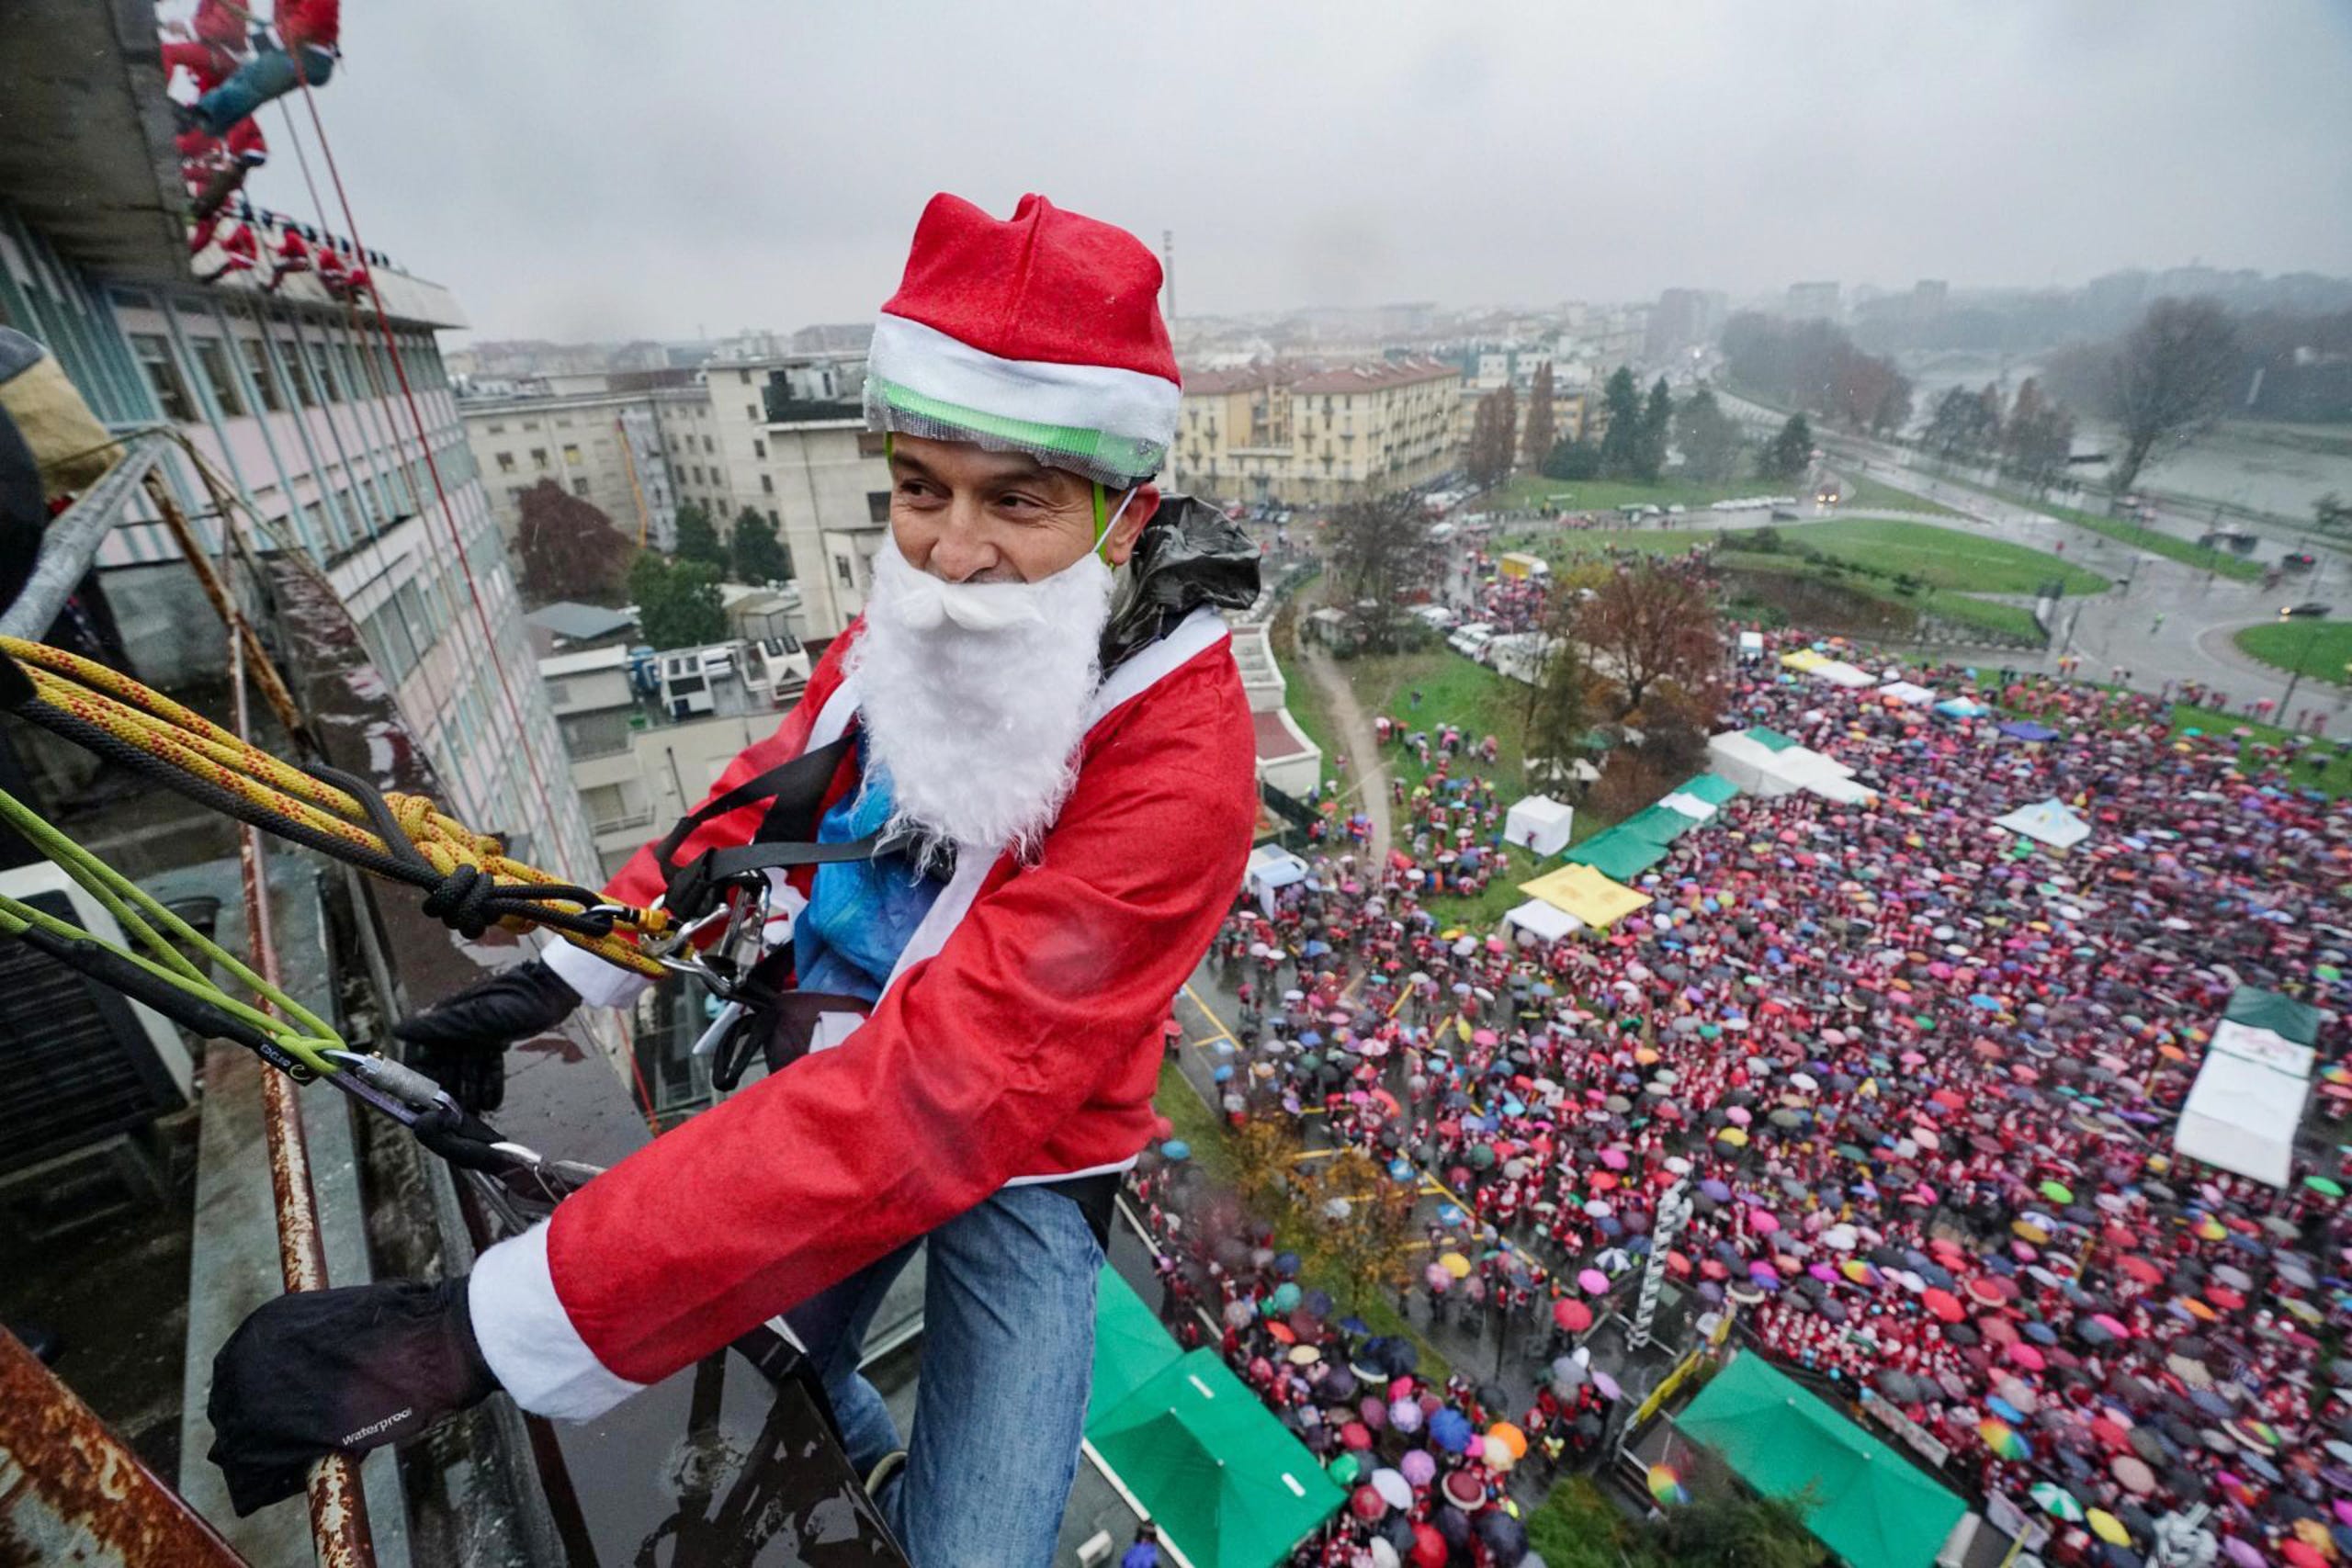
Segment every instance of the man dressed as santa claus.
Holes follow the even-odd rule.
[[[594,1179],[532,1230],[484,1251],[469,1279],[289,1296],[257,1312],[221,1351],[212,1402],[220,1460],[243,1508],[299,1491],[310,1452],[399,1441],[501,1387],[528,1412],[584,1419],[783,1314],[822,1373],[849,1449],[917,1568],[1048,1563],[1078,1456],[1091,1369],[1094,1291],[1114,1184],[1152,1136],[1161,1022],[1238,887],[1256,814],[1251,720],[1218,606],[1255,597],[1257,551],[1219,513],[1150,485],[1174,435],[1181,390],[1150,251],[1127,232],[1025,196],[1007,221],[943,194],[922,214],[901,286],[878,317],[865,381],[868,422],[888,443],[891,525],[863,615],[831,646],[782,728],[731,763],[701,809],[612,881],[615,899],[643,906],[698,857],[797,837],[821,852],[765,872],[767,939],[788,957],[786,1065]],[[626,1005],[644,981],[560,943],[546,954],[401,1026],[413,1057],[478,1111],[497,1104],[500,1051],[582,1004]],[[929,1249],[919,1405],[908,1445],[856,1369],[871,1314],[917,1245]],[[283,1369],[327,1342],[370,1391],[323,1413],[300,1408]],[[821,783],[805,810],[787,811],[769,782],[805,758]]]

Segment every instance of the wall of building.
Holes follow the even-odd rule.
[[[460,405],[470,452],[503,536],[512,541],[518,535],[521,496],[546,479],[595,506],[628,536],[666,549],[674,544],[674,494],[655,406],[650,394],[468,401]]]
[[[507,558],[429,325],[396,319],[391,329],[414,400],[413,416],[379,335],[356,331],[350,313],[325,301],[188,284],[120,284],[74,268],[14,220],[0,228],[0,318],[58,344],[61,361],[96,411],[117,426],[167,421],[187,441],[160,469],[209,549],[219,548],[220,526],[196,463],[209,468],[261,535],[254,548],[300,550],[323,570],[352,612],[410,729],[430,753],[458,816],[477,827],[514,836],[537,862],[562,874],[592,874],[596,863],[576,796],[560,765],[561,747],[534,671]],[[140,673],[167,685],[220,675],[224,665],[216,620],[168,534],[141,500],[104,544],[97,563]],[[407,294],[446,303],[444,291],[420,282]],[[387,272],[387,303],[405,295]]]

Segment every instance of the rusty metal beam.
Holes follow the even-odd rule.
[[[296,1087],[285,1074],[270,1070],[263,1075],[264,1117],[276,1214],[281,1273],[288,1292],[324,1289],[329,1283]],[[309,1475],[308,1498],[313,1541],[321,1568],[373,1568],[375,1553],[356,1460],[334,1452],[317,1462]],[[280,978],[258,830],[249,824],[240,824],[240,862],[254,969],[274,987]],[[249,736],[250,723],[245,687],[245,648],[232,628],[228,637],[235,733]]]
[[[8,1333],[0,1329],[0,1563],[83,1563],[127,1568],[239,1568],[244,1562],[207,1521],[151,1471],[73,1392]]]

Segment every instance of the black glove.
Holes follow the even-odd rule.
[[[503,1055],[508,1044],[554,1028],[580,1004],[580,996],[544,964],[535,959],[508,969],[394,1026],[392,1033],[409,1046],[407,1060],[469,1110],[491,1112],[503,1103],[504,1079]]]
[[[358,1287],[289,1293],[265,1303],[246,1318],[216,1355],[207,1412],[216,1435],[208,1457],[222,1471],[239,1517],[303,1491],[311,1464],[332,1450],[359,1452],[415,1438],[442,1417],[477,1404],[499,1387],[477,1347],[468,1313],[465,1278],[434,1285],[397,1280]]]

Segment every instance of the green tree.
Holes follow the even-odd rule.
[[[723,574],[729,563],[726,547],[709,513],[697,503],[688,502],[680,503],[675,512],[675,545],[672,553],[678,559],[703,562]]]
[[[789,548],[779,540],[776,523],[752,506],[745,506],[739,512],[730,535],[736,580],[747,583],[781,582],[793,577]]]
[[[1758,473],[1763,478],[1782,482],[1792,482],[1802,478],[1809,467],[1814,444],[1809,423],[1803,412],[1791,415],[1776,436],[1758,454]]]
[[[1526,466],[1538,469],[1555,446],[1555,384],[1552,367],[1548,360],[1538,367],[1534,377],[1524,419],[1521,442]]]
[[[1540,469],[1544,478],[1561,480],[1587,480],[1598,478],[1601,470],[1601,459],[1599,446],[1589,441],[1576,439],[1560,441],[1555,445]]]
[[[1642,427],[1642,410],[1639,391],[1630,367],[1621,366],[1604,385],[1603,408],[1607,423],[1600,444],[1600,477],[1618,480],[1634,477],[1637,471]]]
[[[1550,790],[1563,787],[1569,781],[1571,765],[1580,757],[1582,742],[1590,727],[1588,695],[1589,675],[1580,649],[1571,637],[1561,637],[1550,657],[1540,682],[1531,689],[1531,702],[1524,717],[1522,742],[1531,782]]]
[[[1654,382],[1641,417],[1638,440],[1634,457],[1634,477],[1646,483],[1655,483],[1661,478],[1667,458],[1673,411],[1673,403],[1666,378],[1662,375]]]
[[[1737,423],[1724,412],[1710,389],[1702,387],[1681,404],[1676,417],[1677,440],[1683,456],[1683,470],[1690,478],[1709,483],[1720,483],[1734,477],[1745,444]]]
[[[629,589],[636,601],[640,632],[645,641],[659,649],[689,647],[721,641],[728,634],[719,586],[722,575],[718,568],[701,560],[668,560],[652,552],[640,553],[629,574]]]

